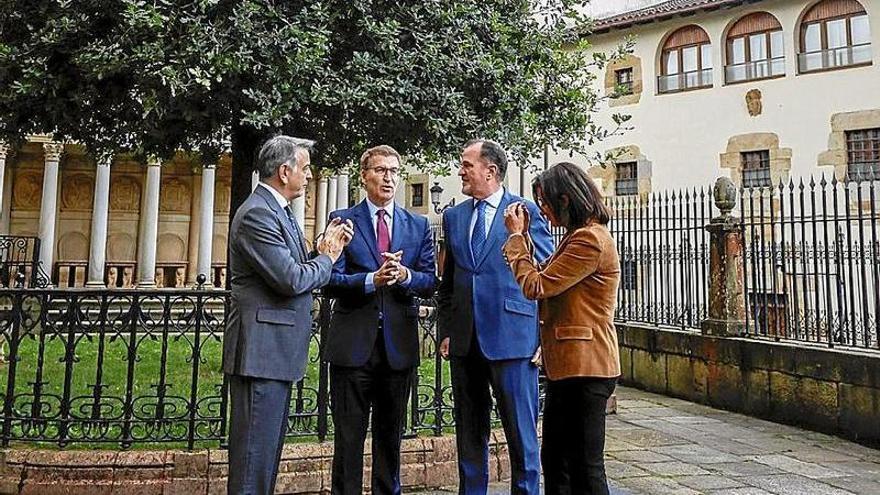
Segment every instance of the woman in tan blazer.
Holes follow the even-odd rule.
[[[613,320],[620,274],[618,252],[606,226],[611,215],[593,181],[576,165],[564,162],[552,166],[533,181],[533,196],[542,212],[553,225],[565,227],[566,233],[555,253],[541,266],[536,265],[530,252],[527,210],[517,203],[505,209],[505,224],[510,235],[504,247],[504,254],[525,296],[539,301],[541,347],[547,379],[543,424],[542,462],[547,494],[608,494],[604,464],[605,406],[620,374],[618,342]]]

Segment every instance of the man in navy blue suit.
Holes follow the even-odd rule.
[[[462,193],[472,198],[446,211],[443,217],[443,229],[447,248],[438,295],[440,355],[450,360],[459,469],[459,494],[486,494],[488,482],[488,447],[491,405],[490,386],[494,394],[508,444],[511,472],[511,494],[538,494],[540,477],[539,445],[537,435],[538,403],[538,365],[540,358],[536,302],[526,299],[503,258],[501,246],[507,238],[502,212],[511,203],[524,200],[506,191],[502,186],[507,167],[506,154],[500,144],[487,140],[472,140],[465,145],[458,174],[462,182]],[[531,220],[529,232],[537,259],[542,262],[553,251],[552,239],[546,223],[533,202],[525,201]]]
[[[351,220],[357,233],[334,266],[326,293],[336,300],[330,327],[324,338],[323,356],[330,364],[330,385],[331,407],[335,430],[331,494],[362,494],[364,441],[372,407],[372,494],[400,494],[400,448],[407,403],[414,369],[419,364],[418,297],[426,298],[432,296],[436,284],[433,242],[427,218],[408,212],[393,202],[401,171],[400,156],[392,147],[383,145],[366,150],[360,160],[362,182],[368,198],[352,208],[333,212],[330,219]]]

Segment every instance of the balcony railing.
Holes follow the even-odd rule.
[[[767,78],[785,75],[785,61],[783,56],[778,58],[768,59],[736,64],[727,65],[725,68],[725,79],[727,84]]]
[[[669,75],[664,75],[658,76],[658,93],[669,93],[700,88],[711,87],[713,83],[712,72],[711,68]]]
[[[803,53],[798,54],[798,66],[800,72],[806,72],[831,69],[857,65],[869,64],[872,60],[871,43]]]

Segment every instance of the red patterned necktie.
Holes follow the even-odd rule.
[[[377,234],[377,245],[379,253],[390,252],[390,236],[388,226],[385,219],[387,212],[383,209],[379,209],[376,213],[378,217],[376,230]]]

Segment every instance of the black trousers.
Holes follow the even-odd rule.
[[[393,370],[388,364],[383,347],[377,343],[368,362],[362,367],[346,367],[330,365],[330,382],[331,410],[334,423],[334,455],[332,469],[332,494],[345,495],[359,494],[363,492],[363,470],[364,446],[368,423],[371,423],[372,441],[372,471],[371,486],[373,494],[382,495],[388,494],[396,495],[401,493],[400,478],[400,449],[406,411],[412,379],[413,369]]]
[[[554,381],[547,380],[543,421],[543,438],[541,455],[544,474],[545,492],[549,495],[609,495],[605,472],[604,457],[606,404],[615,387],[617,378],[598,378],[578,377]]]

